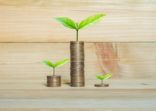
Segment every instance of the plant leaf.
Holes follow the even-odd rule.
[[[103,75],[97,75],[96,78],[100,80],[103,80],[104,79]]]
[[[64,59],[55,63],[55,67],[58,67],[56,68],[60,67],[70,61],[68,60],[70,59]]]
[[[104,15],[105,17],[105,14],[98,14],[91,16],[87,18],[86,19],[81,21],[79,25],[78,29],[81,29],[88,26],[97,22],[103,18]]]
[[[109,74],[106,74],[102,75],[97,75],[96,78],[100,80],[104,80],[108,79],[113,75]]]
[[[48,66],[54,68],[55,68],[55,64],[54,64],[50,61],[49,60],[46,60],[42,62],[44,63]]]
[[[104,80],[111,78],[112,75],[110,74],[105,74],[104,76],[103,74]]]
[[[58,21],[66,27],[67,27],[71,29],[77,29],[77,26],[75,22],[71,19],[67,17],[59,17],[55,19]]]

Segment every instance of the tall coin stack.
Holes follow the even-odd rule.
[[[76,87],[81,87],[85,86],[85,82],[84,69],[84,55],[85,57],[84,52],[84,42],[80,41],[76,42],[78,41],[71,41],[70,44],[70,59],[71,57],[70,64],[71,65],[70,68],[71,82],[71,86]]]

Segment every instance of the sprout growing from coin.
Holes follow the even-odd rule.
[[[74,29],[76,32],[76,41],[79,41],[79,30],[87,27],[98,22],[99,21],[105,16],[106,16],[106,14],[100,13],[98,14],[97,14],[90,16],[83,20],[78,23],[79,22],[75,22],[75,21],[68,17],[57,17],[56,20],[66,27],[72,29]]]
[[[102,82],[99,84],[95,84],[96,87],[108,87],[110,85],[108,84],[104,84],[104,80],[106,80],[110,78],[111,78],[112,75],[110,74],[105,74],[101,75],[96,75],[96,78]]]
[[[53,69],[53,76],[55,76],[55,69],[60,67],[69,62],[69,59],[65,59],[58,61],[54,63],[54,62],[49,61],[51,60],[46,60],[42,62],[45,63],[45,64]]]

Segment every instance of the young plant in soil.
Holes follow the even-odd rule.
[[[52,68],[52,75],[48,76],[47,77],[47,86],[50,87],[57,87],[61,86],[61,76],[57,75],[55,75],[55,69],[60,67],[69,62],[69,59],[65,59],[58,61],[54,63],[54,62],[49,61],[51,60],[46,60],[42,62],[44,63],[51,68]]]
[[[110,74],[105,74],[101,75],[97,75],[96,78],[101,81],[101,84],[95,84],[96,87],[108,87],[109,85],[110,84],[106,84],[105,85],[104,80],[110,79],[108,78],[111,78],[112,75]]]

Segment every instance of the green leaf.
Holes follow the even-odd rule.
[[[54,68],[55,68],[55,64],[54,64],[48,60],[46,60],[42,62],[44,63],[48,66]]]
[[[55,67],[57,67],[57,68],[62,66],[68,62],[69,62],[69,59],[64,59],[55,63]]]
[[[97,75],[96,78],[100,80],[104,80],[108,79],[113,75],[109,74],[106,74],[102,75]]]
[[[103,80],[104,79],[103,75],[97,75],[96,78],[100,80]]]
[[[67,17],[59,17],[55,19],[58,21],[66,27],[70,28],[71,29],[77,29],[77,24],[71,19]]]
[[[55,63],[50,62],[52,61],[46,60],[42,62],[44,63],[50,67],[55,68],[56,68],[60,67],[70,61],[68,60],[70,59],[65,59],[61,60]]]
[[[92,16],[91,16],[86,19],[81,21],[79,25],[78,29],[81,29],[88,26],[92,24],[94,24],[99,21],[103,18],[104,15],[105,17],[105,14],[97,14]]]
[[[104,80],[111,78],[112,75],[110,74],[105,74],[104,76],[103,74]]]

